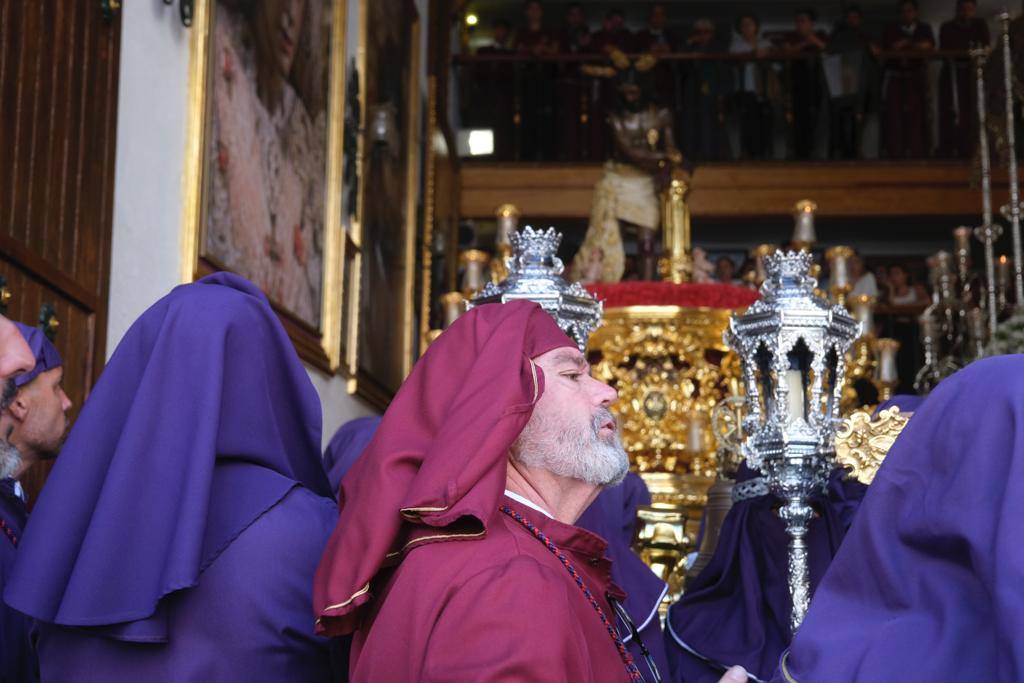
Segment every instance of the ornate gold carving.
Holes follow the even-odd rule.
[[[851,476],[866,485],[870,485],[878,469],[893,444],[910,419],[900,414],[898,406],[881,411],[877,420],[872,421],[870,413],[862,411],[855,412],[844,420],[836,435],[835,443],[837,464],[851,469]]]
[[[721,339],[732,311],[723,309],[687,309],[669,306],[638,306],[606,310],[604,325],[590,336],[589,350],[601,356],[593,368],[595,376],[617,388],[619,399],[612,409],[620,419],[624,444],[637,471],[687,473],[708,477],[714,476],[716,443],[710,427],[710,412],[714,405],[734,391],[740,367]],[[700,426],[700,451],[691,448],[698,442],[689,431]],[[698,420],[691,416],[695,411],[703,417]]]
[[[635,547],[641,558],[668,586],[668,590],[658,609],[663,619],[670,604],[682,594],[687,554],[691,551],[695,543],[695,537],[690,528],[688,513],[682,508],[661,503],[655,503],[648,506],[641,506],[638,510],[638,531]]]
[[[717,433],[712,427],[711,412],[717,403],[739,392],[740,361],[722,341],[732,310],[665,306],[636,306],[606,309],[603,325],[590,335],[588,350],[592,358],[597,355],[593,375],[617,388],[619,399],[612,407],[620,422],[624,444],[633,464],[651,491],[652,505],[639,511],[636,546],[644,561],[670,585],[661,613],[682,593],[686,558],[695,548],[701,517],[717,468]]]

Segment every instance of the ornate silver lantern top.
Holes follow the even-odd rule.
[[[811,254],[803,252],[776,252],[766,257],[767,278],[761,288],[762,298],[750,306],[744,314],[734,315],[724,339],[741,357],[749,411],[746,419],[744,453],[752,467],[764,469],[766,456],[795,448],[812,453],[831,452],[832,439],[839,420],[839,406],[845,371],[844,354],[860,333],[860,324],[843,308],[815,295],[816,280],[809,275]]]
[[[564,264],[556,255],[563,235],[552,227],[543,232],[527,226],[511,235],[512,254],[507,261],[509,276],[498,284],[488,283],[481,292],[467,303],[467,309],[487,303],[504,303],[519,299],[527,299],[538,303],[555,318],[561,329],[577,343],[581,351],[585,351],[589,335],[602,323],[603,307],[580,283],[569,284],[563,276]]]
[[[811,254],[803,251],[770,254],[765,260],[767,278],[761,288],[762,299],[751,305],[743,315],[734,314],[724,340],[740,355],[748,410],[744,425],[743,451],[749,465],[762,471],[769,490],[785,502],[779,514],[784,519],[790,539],[789,554],[789,576],[792,601],[791,626],[795,633],[810,602],[805,538],[812,511],[808,501],[824,487],[834,460],[834,441],[845,372],[845,353],[860,334],[860,324],[843,308],[815,295],[816,280],[810,276]]]

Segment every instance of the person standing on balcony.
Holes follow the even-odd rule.
[[[588,146],[588,158],[594,160],[605,159],[609,155],[612,145],[604,123],[615,110],[618,96],[614,82],[603,79],[589,82],[590,90],[590,103]],[[601,29],[593,34],[588,50],[595,55],[608,56],[615,51],[626,53],[632,49],[633,34],[625,27],[624,12],[618,8],[612,8],[604,16]]]
[[[923,158],[927,151],[927,64],[920,54],[933,50],[936,44],[930,24],[918,20],[918,3],[914,0],[903,0],[900,4],[900,21],[887,27],[883,36],[883,50],[908,54],[890,58],[886,66],[885,106],[885,134],[886,150],[889,158]]]
[[[515,82],[515,65],[506,61],[482,61],[471,66],[473,96],[466,101],[472,104],[464,109],[463,121],[471,127],[491,128],[494,132],[495,158],[499,160],[509,160],[514,158],[515,127],[513,117],[515,110],[514,94]],[[515,53],[511,38],[511,28],[508,22],[499,19],[492,25],[492,40],[490,44],[479,47],[475,53],[480,56],[511,55]]]
[[[553,127],[554,119],[555,81],[554,64],[544,62],[543,58],[556,54],[558,47],[555,37],[543,27],[544,8],[540,0],[530,0],[524,4],[524,25],[516,32],[515,49],[520,56],[537,58],[535,62],[520,65],[517,81],[519,96],[518,114],[520,118],[519,152],[521,160],[534,161],[548,160],[554,157]]]
[[[773,120],[774,102],[779,97],[779,79],[773,64],[762,60],[772,53],[772,43],[760,35],[760,19],[753,13],[747,12],[739,15],[734,24],[735,31],[729,49],[730,53],[748,55],[753,60],[737,63],[735,67],[736,80],[730,135],[734,157],[760,159],[772,157]]]
[[[837,24],[829,40],[828,52],[839,60],[842,92],[832,92],[831,145],[833,156],[842,159],[877,159],[879,147],[878,123],[881,95],[879,86],[880,76],[877,58],[881,49],[880,45],[863,27],[863,11],[858,4],[847,5],[843,18]]]
[[[793,133],[793,149],[794,157],[801,160],[823,155],[826,124],[822,121],[825,110],[826,89],[821,70],[820,54],[826,49],[828,40],[825,34],[815,29],[816,14],[812,8],[799,8],[794,15],[794,31],[785,42],[785,50],[795,58],[790,61],[790,117]]]
[[[944,61],[939,83],[939,156],[965,158],[969,156],[977,128],[976,102],[973,72],[970,60],[965,58],[948,58]],[[941,25],[939,37],[939,46],[941,50],[967,51],[973,47],[989,46],[990,38],[987,23],[976,16],[977,4],[975,0],[957,0],[955,17]]]
[[[723,50],[715,41],[716,27],[710,18],[699,18],[681,50],[692,54],[694,58],[685,64],[679,127],[683,151],[687,158],[700,161],[719,160],[728,156],[724,127],[724,99],[728,89],[728,75],[724,70],[722,62],[699,58]]]
[[[602,29],[594,34],[590,45],[592,52],[608,55],[613,50],[628,52],[632,49],[633,35],[625,26],[624,12],[618,8],[613,8],[607,12],[602,22]]]
[[[650,8],[647,26],[634,36],[632,51],[638,53],[650,53],[660,58],[665,55],[677,51],[680,41],[673,30],[668,27],[668,13],[665,3],[655,3]],[[660,105],[672,108],[675,104],[676,84],[674,63],[659,61],[652,73],[654,84],[654,96]]]
[[[560,161],[582,160],[588,158],[586,140],[587,127],[596,123],[589,111],[586,100],[588,94],[587,81],[580,71],[580,62],[568,62],[558,65],[559,72],[557,92],[558,104],[557,118],[559,127],[558,156]],[[592,40],[592,35],[586,23],[586,18],[581,3],[574,2],[567,5],[563,27],[557,32],[555,37],[559,53],[565,55],[581,55],[589,52]]]

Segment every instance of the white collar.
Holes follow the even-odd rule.
[[[508,497],[524,505],[542,513],[552,519],[556,519],[553,515],[533,502],[522,496],[505,488],[504,494]]]

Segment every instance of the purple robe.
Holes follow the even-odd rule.
[[[723,524],[715,552],[707,567],[691,582],[681,599],[670,607],[666,639],[672,681],[690,683],[716,683],[729,666],[741,664],[754,680],[768,680],[775,668],[779,657],[790,641],[789,619],[791,606],[787,575],[787,536],[783,522],[774,511],[779,501],[766,494],[734,502]],[[807,538],[811,590],[818,584],[837,550],[865,488],[857,482],[844,480],[844,470],[834,470],[826,494],[813,503],[818,514],[812,521]],[[743,464],[737,476],[737,483],[753,479],[756,475]]]
[[[3,596],[7,604],[38,620],[40,667],[45,681],[327,680],[330,669],[329,641],[315,636],[310,611],[313,573],[336,517],[330,488],[319,457],[321,421],[319,399],[287,335],[263,294],[243,278],[223,272],[177,288],[146,311],[126,333],[87,401],[40,496]]]
[[[52,625],[41,625],[39,652],[43,680],[56,683],[104,683],[111,681],[317,681],[333,681],[324,639],[314,636],[308,606],[311,602],[311,577],[338,515],[334,502],[297,486],[240,534],[202,574],[196,588],[175,592],[160,603],[157,613],[161,623],[154,629],[153,642],[146,642],[142,633],[130,643],[87,631]]]
[[[640,558],[631,548],[635,533],[637,507],[651,503],[649,491],[640,476],[630,471],[620,485],[602,491],[575,524],[599,535],[608,541],[607,557],[612,560],[612,578],[614,583],[622,587],[627,595],[623,605],[633,621],[663,680],[667,680],[668,665],[658,609],[668,587]],[[649,676],[640,646],[620,621],[619,630],[626,644],[644,675]]]
[[[38,680],[35,658],[29,639],[32,623],[30,618],[4,604],[0,604],[0,681],[7,682]],[[13,569],[17,546],[26,524],[28,515],[24,501],[15,491],[15,480],[3,478],[0,482],[0,547],[0,591],[5,584]]]
[[[875,411],[876,416],[882,411],[894,407],[898,407],[903,415],[915,412],[925,399],[921,396],[908,394],[898,394],[878,405]]]
[[[378,416],[369,416],[351,420],[343,424],[333,436],[323,454],[323,466],[327,473],[329,482],[333,491],[337,492],[343,477],[356,461],[371,440],[382,419]]]
[[[1024,355],[980,359],[942,382],[926,399],[892,447],[874,479],[842,547],[812,601],[810,609],[783,663],[790,678],[779,672],[773,680],[867,682],[892,681],[1024,681],[1024,541],[1024,445]]]

